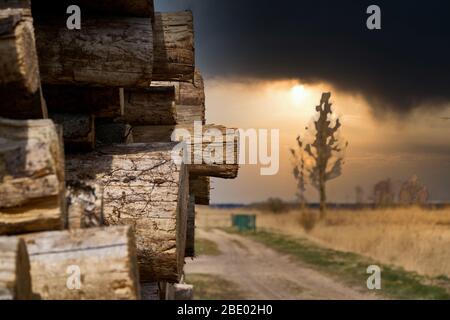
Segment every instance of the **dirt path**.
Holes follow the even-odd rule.
[[[229,234],[220,230],[207,231],[198,229],[197,237],[208,239],[217,243],[221,252],[220,256],[201,256],[187,263],[185,270],[186,274],[208,274],[220,276],[239,285],[248,299],[269,300],[286,299],[377,299],[374,295],[368,292],[359,292],[340,283],[335,280],[297,262],[293,262],[290,258],[247,238],[233,234]]]

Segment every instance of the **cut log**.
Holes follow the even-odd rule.
[[[57,124],[62,126],[63,130],[63,136],[66,153],[67,152],[90,151],[95,147],[95,124],[94,117],[89,114],[70,114],[66,113],[64,114],[50,114],[50,118]]]
[[[155,52],[154,58],[153,81],[186,81],[193,82],[195,66],[194,39],[193,16],[189,10],[184,12],[168,13],[155,13],[154,36],[154,46]]]
[[[15,119],[25,119],[42,118],[46,117],[46,112],[45,105],[42,101],[40,86],[39,66],[36,51],[33,22],[28,1],[0,1],[0,98],[2,102],[0,110],[0,116]]]
[[[30,267],[27,249],[24,241],[21,239],[13,237],[0,237],[0,300],[28,300],[33,298],[31,286]]]
[[[172,125],[176,124],[175,99],[175,87],[151,87],[146,89],[127,89],[125,92],[125,113],[123,120],[133,125]]]
[[[28,121],[0,119],[0,234],[12,234],[59,229],[63,228],[65,223],[65,203],[64,154],[62,144],[61,132],[51,120],[32,120]]]
[[[193,258],[195,255],[195,227],[196,229],[195,222],[196,213],[195,210],[195,197],[191,192],[189,199],[188,209],[187,214],[187,223],[186,240],[186,244],[185,257]]]
[[[97,121],[96,124],[96,146],[99,147],[106,146],[114,144],[129,144],[133,143],[133,131],[131,126],[127,123],[104,121]]]
[[[157,143],[153,144],[142,144],[120,145],[102,148],[90,154],[69,157],[66,162],[66,171],[69,179],[95,179],[104,186],[104,209],[105,221],[107,225],[133,225],[136,231],[139,267],[142,282],[163,281],[177,282],[180,278],[183,269],[185,248],[188,198],[188,175],[187,168],[183,165],[178,165],[172,158],[172,151],[176,144],[172,143]]]
[[[200,205],[209,205],[210,203],[210,178],[208,177],[195,177],[191,176],[189,182],[189,187],[190,193],[194,195],[195,197],[195,204]]]
[[[49,112],[54,113],[70,113],[77,114],[82,113],[91,114],[98,118],[114,118],[123,116],[124,112],[124,92],[123,88],[95,88],[59,85],[44,85],[43,90]]]
[[[185,148],[186,154],[186,159],[185,163],[189,165],[189,171],[192,176],[205,176],[229,179],[233,179],[237,177],[239,168],[238,161],[238,135],[234,129],[228,129],[222,126],[213,125],[197,126],[137,126],[133,127],[133,133],[134,141],[138,143],[144,143],[172,141],[183,141],[187,144]]]
[[[68,223],[69,229],[82,229],[87,228],[100,227],[104,225],[103,206],[103,187],[94,182],[78,181],[71,181],[67,183],[67,201]]]
[[[31,268],[31,275],[33,292],[38,293],[44,300],[116,300],[120,299],[127,300],[140,299],[139,277],[137,268],[134,232],[131,227],[110,227],[39,233],[24,236],[29,252]]]
[[[35,22],[37,45],[42,82],[46,84],[63,84],[112,87],[147,87],[151,84],[153,61],[153,46],[152,27],[150,18],[132,18],[111,17],[107,18],[83,18],[81,30],[68,30],[65,21],[49,19],[40,20]]]
[[[172,284],[168,283],[167,285],[166,294],[166,300],[185,301],[189,301],[194,299],[194,287],[193,285],[183,284]]]
[[[59,0],[50,4],[45,1],[33,1],[33,15],[40,17],[59,15],[64,14],[69,5],[78,5],[81,9],[83,16],[99,15],[104,16],[114,16],[137,17],[154,17],[154,5],[153,0],[94,0],[96,1],[88,0]]]

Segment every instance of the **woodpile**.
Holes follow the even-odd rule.
[[[0,147],[0,295],[1,299],[192,299],[193,287],[182,284],[185,258],[195,257],[195,204],[209,205],[210,195],[210,178],[236,178],[238,170],[238,138],[234,132],[222,126],[207,124],[205,116],[206,103],[204,81],[195,64],[193,16],[191,12],[155,13],[152,0],[61,0],[47,8],[42,0],[0,0]],[[66,10],[69,5],[78,5],[82,10],[81,30],[69,30],[66,25]]]

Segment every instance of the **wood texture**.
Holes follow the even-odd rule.
[[[151,87],[146,89],[127,89],[125,92],[125,114],[122,120],[133,125],[172,125],[176,124],[175,95],[175,87]]]
[[[33,1],[33,14],[39,17],[53,16],[56,14],[65,14],[66,10],[69,5],[78,5],[81,9],[83,16],[90,16],[94,15],[107,16],[143,17],[154,17],[154,0],[72,0],[59,0],[54,2],[49,5],[47,1],[35,0],[37,1]]]
[[[51,120],[32,120],[28,121],[0,119],[0,234],[16,234],[20,233],[60,229],[64,226],[65,220],[64,156],[60,132]]]
[[[155,13],[154,36],[154,58],[153,81],[188,81],[192,82],[194,78],[195,63],[194,40],[193,17],[192,12],[186,10],[185,12],[165,13]]]
[[[51,113],[50,117],[52,120],[63,128],[63,136],[66,153],[67,152],[91,151],[95,146],[96,137],[95,134],[95,121],[93,115],[87,114]]]
[[[140,284],[141,290],[141,299],[144,300],[160,300],[160,292],[159,287],[157,282],[146,282]]]
[[[191,159],[188,167],[191,176],[205,176],[229,179],[233,179],[237,177],[239,168],[238,161],[238,134],[229,134],[226,127],[215,125],[198,126],[199,130],[192,126],[186,126],[180,125],[178,126],[137,126],[133,127],[133,135],[135,143],[144,143],[174,141],[186,141],[187,159]],[[223,141],[214,140],[216,136]],[[203,138],[209,135],[211,139]],[[221,157],[217,152],[221,152]]]
[[[48,109],[50,113],[74,113],[72,114],[88,113],[93,115],[97,118],[114,118],[123,116],[124,112],[124,88],[98,88],[82,87],[62,85],[43,85],[43,91]]]
[[[81,30],[73,31],[67,29],[65,21],[50,19],[44,19],[35,23],[37,44],[42,82],[48,84],[63,84],[97,86],[118,87],[148,87],[152,81],[153,49],[152,26],[149,18],[133,18],[109,17],[107,18],[84,18]]]
[[[103,187],[100,185],[92,181],[69,181],[66,188],[67,200],[68,225],[69,229],[82,229],[87,228],[100,227],[104,225],[103,206]]]
[[[187,257],[191,258],[195,257],[195,227],[196,229],[195,222],[196,215],[195,208],[195,197],[196,196],[191,193],[190,192],[189,201],[187,215],[187,223],[186,240],[186,244],[185,257]]]
[[[24,240],[14,237],[0,237],[0,300],[28,300],[33,298],[31,286],[30,270],[30,266],[27,249]]]
[[[209,205],[210,203],[210,190],[211,188],[210,183],[210,179],[209,177],[205,177],[199,176],[198,177],[190,176],[189,184],[189,188],[191,195],[192,193],[195,197],[195,204],[202,205]]]
[[[24,236],[29,251],[33,292],[38,293],[44,300],[114,300],[118,299],[129,300],[140,299],[139,277],[137,266],[134,233],[131,227],[110,227],[38,233]],[[77,288],[76,281],[79,277],[81,285]]]
[[[36,51],[33,21],[30,10],[29,1],[2,1],[0,4],[0,97],[2,104],[0,111],[0,116],[16,119],[23,119],[42,118],[46,117],[46,112],[45,105],[42,101],[40,86],[39,66]]]
[[[154,281],[165,281],[177,282],[182,274],[184,260],[186,233],[188,193],[188,172],[184,165],[179,166],[172,159],[172,150],[176,144],[172,143],[157,143],[153,144],[142,144],[120,145],[102,148],[91,154],[68,157],[66,164],[66,171],[69,179],[95,179],[104,186],[104,212],[107,225],[133,225],[136,231],[137,243],[141,280],[145,282]]]

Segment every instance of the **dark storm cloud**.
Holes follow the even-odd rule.
[[[222,75],[267,78],[299,78],[307,82],[324,81],[330,82],[339,89],[362,94],[375,109],[381,111],[387,108],[401,113],[421,105],[438,105],[450,102],[450,4],[449,0],[407,1],[382,1],[318,0],[314,1],[260,0],[169,0],[157,0],[157,6],[161,11],[188,9],[193,10],[195,15],[198,64],[208,76]],[[380,5],[382,12],[382,30],[370,31],[366,28],[366,8],[372,4]]]

